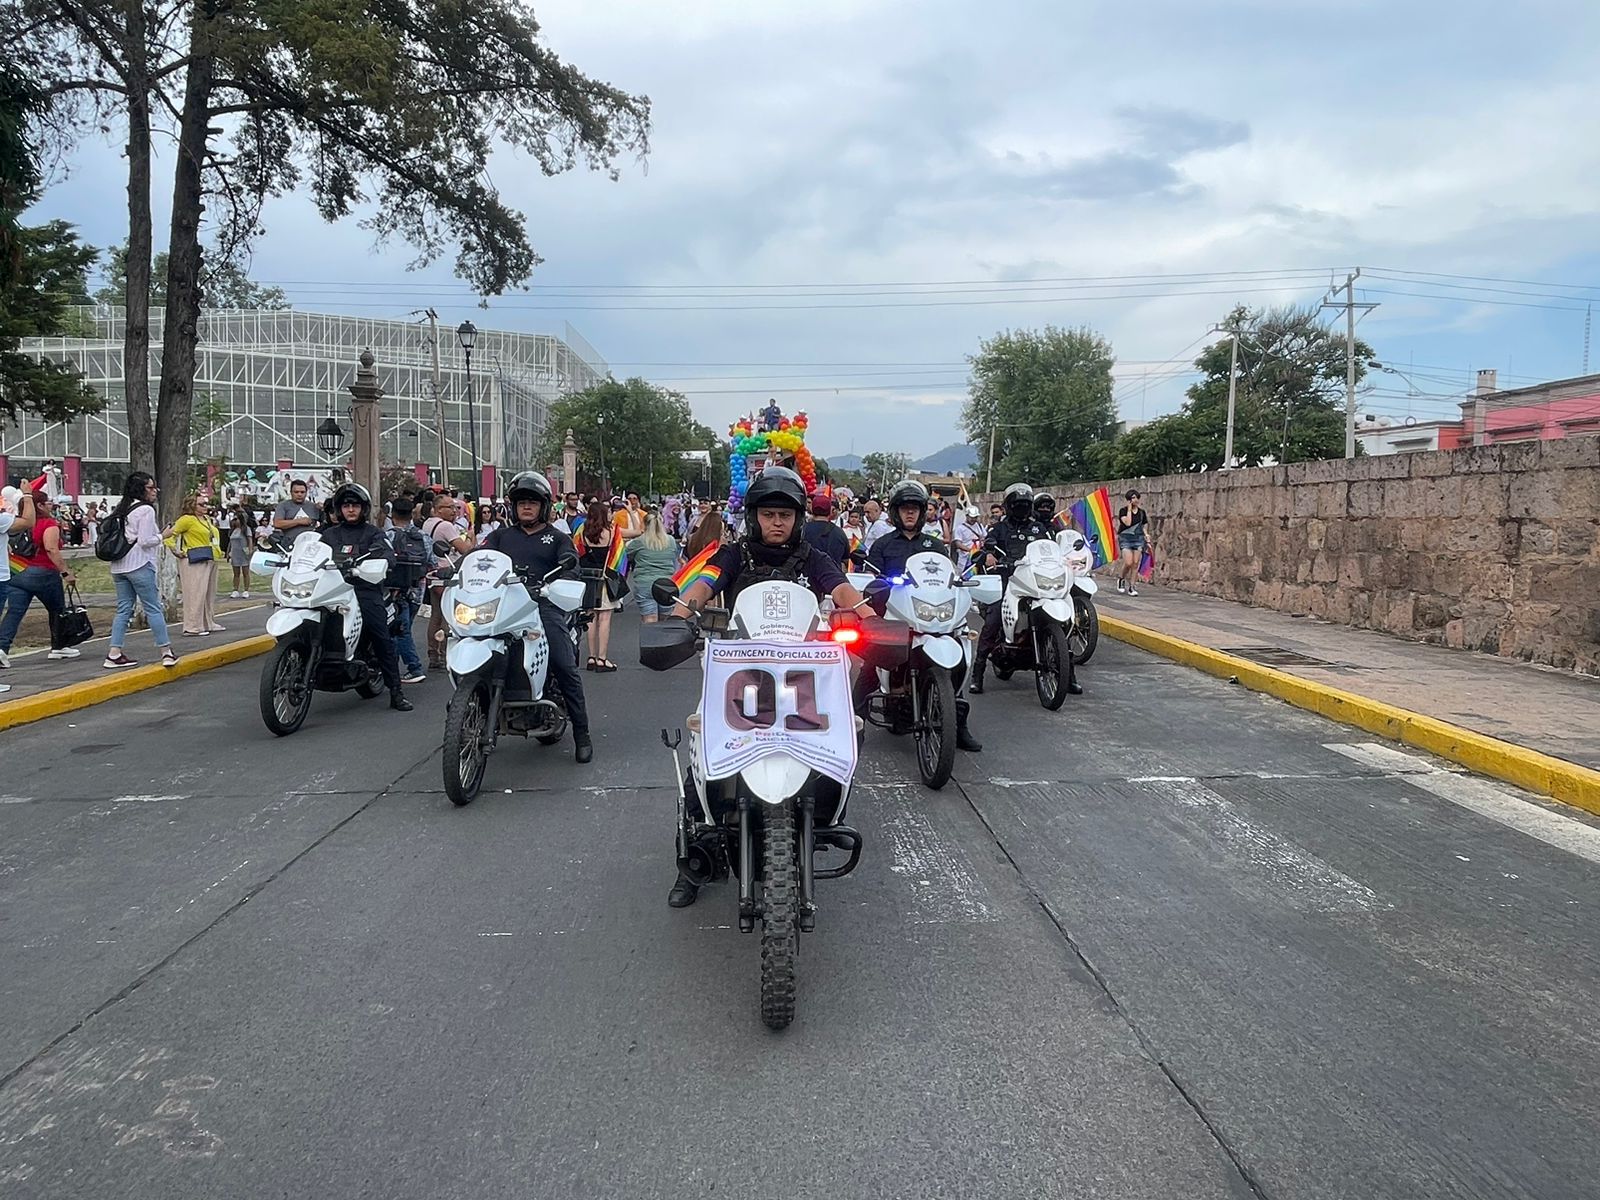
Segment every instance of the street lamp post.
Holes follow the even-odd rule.
[[[475,413],[475,397],[471,373],[471,356],[475,341],[477,330],[470,320],[462,323],[457,330],[458,340],[464,352],[466,364],[467,411],[469,430],[469,445],[473,468],[473,478],[471,493],[475,502],[480,489],[481,465],[479,458],[476,436]]]
[[[601,488],[608,498],[610,494],[609,481],[605,464],[604,440],[603,435],[605,420],[604,413],[599,413],[596,418],[597,422],[600,450]]]

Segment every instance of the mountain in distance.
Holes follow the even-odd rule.
[[[934,474],[946,475],[956,472],[972,472],[980,458],[978,447],[957,443],[946,447],[913,463],[913,468],[918,471]]]
[[[976,448],[957,443],[911,463],[911,470],[936,474],[949,474],[956,471],[972,471],[980,455]],[[852,454],[822,455],[833,470],[859,472],[863,465],[863,456]]]

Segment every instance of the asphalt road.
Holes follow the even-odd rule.
[[[280,742],[259,724],[252,662],[0,736],[0,1196],[11,1197],[1159,1197],[1600,1197],[1600,830],[1516,794],[1134,650],[1107,643],[1082,675],[1089,693],[1048,715],[1022,676],[974,702],[983,754],[959,757],[955,782],[937,795],[915,783],[909,744],[872,736],[850,814],[868,840],[862,868],[823,887],[817,932],[803,942],[799,1020],[776,1035],[758,1022],[756,939],[737,933],[731,887],[708,888],[693,909],[670,911],[672,778],[656,732],[691,710],[699,676],[692,664],[658,677],[631,665],[632,618],[619,621],[618,675],[586,677],[596,719],[597,761],[580,769],[563,748],[512,742],[491,764],[487,793],[458,811],[441,794],[438,746],[447,684],[437,676],[415,690],[416,713],[320,695],[304,731]]]

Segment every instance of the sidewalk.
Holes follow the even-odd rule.
[[[0,669],[0,685],[10,685],[10,691],[0,692],[0,711],[9,703],[57,689],[94,682],[129,672],[106,670],[102,666],[109,641],[110,613],[94,612],[97,637],[77,647],[82,653],[78,659],[50,661],[45,648],[11,654],[11,669]],[[183,637],[176,622],[173,626],[173,645],[181,660],[186,656],[262,635],[272,608],[270,598],[248,606],[217,614],[227,631],[203,637]],[[129,633],[124,651],[141,665],[136,670],[161,663],[148,629]]]
[[[1096,600],[1102,613],[1137,626],[1265,665],[1298,677],[1410,711],[1592,769],[1600,769],[1600,680],[1478,653],[1407,641],[1384,634],[1150,585],[1140,585],[1137,598],[1117,594],[1114,581],[1105,576]]]

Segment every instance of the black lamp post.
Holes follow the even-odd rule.
[[[605,465],[605,459],[603,433],[605,421],[604,412],[596,415],[600,448],[601,488],[609,499],[610,491],[609,482]]]
[[[316,428],[316,439],[319,450],[325,458],[332,459],[339,454],[344,443],[345,434],[331,413]]]
[[[469,320],[462,323],[457,330],[458,340],[465,354],[466,370],[467,408],[469,430],[469,445],[473,466],[473,478],[470,493],[475,503],[480,489],[481,467],[478,454],[475,421],[475,397],[471,374],[471,355],[475,342],[477,329]]]

